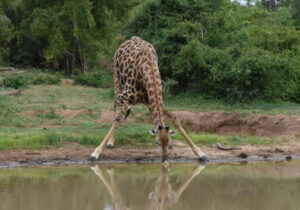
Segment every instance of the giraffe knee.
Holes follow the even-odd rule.
[[[174,124],[174,125],[179,126],[181,125],[180,120],[177,118],[175,116],[173,120]]]

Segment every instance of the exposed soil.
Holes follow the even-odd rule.
[[[28,164],[41,164],[54,162],[59,164],[66,163],[88,163],[88,157],[92,152],[94,148],[80,145],[76,143],[68,143],[60,148],[52,148],[41,150],[24,150],[4,151],[0,152],[0,167],[20,166]],[[300,154],[300,143],[296,141],[285,145],[251,146],[240,146],[239,149],[226,151],[220,149],[216,146],[201,146],[202,151],[206,153],[210,160],[214,161],[235,160],[265,160],[277,158],[285,159],[286,157],[299,158]],[[119,147],[112,149],[107,149],[105,148],[99,158],[99,161],[123,161],[127,162],[138,161],[160,161],[160,153],[156,146],[152,145],[145,146],[147,147],[127,146]],[[173,150],[170,151],[169,156],[169,160],[197,160],[196,156],[193,153],[189,146],[181,142],[174,140],[173,143]],[[241,154],[246,154],[246,157]]]
[[[65,109],[63,110],[56,110],[55,113],[56,114],[62,117],[68,118],[72,118],[77,116],[80,115],[86,115],[91,113],[91,111],[85,109],[73,110],[69,109]]]
[[[273,137],[286,138],[290,140],[295,140],[300,137],[300,116],[276,115],[249,114],[245,117],[238,113],[210,112],[197,112],[183,111],[173,112],[181,121],[184,125],[185,124],[195,131],[201,132],[205,132],[223,134],[242,135],[249,134],[253,136],[260,136]]]
[[[55,114],[60,116],[62,117],[69,118],[73,118],[79,115],[84,115],[91,114],[92,112],[86,109],[80,109],[76,110],[68,109],[63,109],[61,110],[55,110]],[[27,111],[19,113],[18,115],[21,116],[37,117],[38,115],[43,114],[50,113],[50,111],[42,110],[29,110],[31,111]]]
[[[61,83],[64,85],[71,85],[75,82],[74,81],[73,79],[67,79],[63,78],[62,80],[61,78]]]
[[[266,137],[275,137],[292,140],[300,139],[300,116],[278,115],[250,114],[244,117],[240,114],[235,112],[229,113],[225,113],[220,111],[204,112],[176,111],[172,113],[178,117],[183,125],[188,126],[192,131],[200,132],[215,133],[225,135],[246,135]],[[100,117],[97,121],[97,123],[112,123],[115,115],[113,111],[103,111]],[[134,117],[130,116],[121,122],[125,123],[138,122]],[[145,121],[142,123],[151,123],[152,121],[151,116],[147,116]]]

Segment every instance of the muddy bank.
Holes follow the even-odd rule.
[[[0,167],[8,167],[34,165],[68,164],[79,163],[90,163],[87,159],[89,155],[93,150],[94,148],[80,145],[76,143],[69,143],[60,148],[53,148],[42,150],[24,150],[4,151],[0,152]],[[293,142],[286,145],[272,145],[264,146],[266,145],[256,146],[239,146],[239,149],[226,151],[219,148],[216,145],[212,146],[202,146],[201,148],[207,155],[211,161],[234,161],[263,160],[286,159],[286,157],[299,158],[300,156],[300,142]],[[156,146],[152,145],[144,147],[139,147],[127,146],[111,149],[105,149],[99,158],[99,162],[153,162],[160,161],[160,156],[159,151]],[[173,150],[170,151],[170,161],[198,161],[188,145],[178,141],[174,141]]]

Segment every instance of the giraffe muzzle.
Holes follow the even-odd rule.
[[[161,161],[163,164],[164,161],[168,161],[168,155],[162,155]]]

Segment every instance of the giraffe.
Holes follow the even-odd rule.
[[[158,210],[169,209],[176,204],[179,200],[182,194],[185,190],[188,187],[195,177],[199,175],[202,170],[207,166],[200,163],[192,172],[183,183],[181,183],[179,187],[174,190],[169,182],[168,172],[169,168],[162,165],[161,168],[160,174],[157,179],[155,183],[153,191],[148,194],[148,202],[144,203],[147,205],[143,209],[152,210]],[[114,205],[114,209],[119,210],[130,210],[131,208],[125,205],[124,198],[121,197],[120,191],[117,187],[115,177],[114,169],[109,167],[106,171],[110,180],[106,179],[101,169],[97,165],[90,168],[100,179],[110,194]]]
[[[205,154],[201,150],[190,138],[182,127],[179,120],[170,112],[164,107],[162,99],[162,89],[161,78],[158,66],[158,57],[154,48],[151,44],[134,35],[132,38],[122,43],[114,55],[113,60],[114,93],[115,95],[115,118],[110,129],[102,142],[94,151],[90,156],[90,160],[97,160],[105,145],[109,148],[113,148],[115,140],[114,135],[115,130],[119,127],[121,118],[125,115],[125,119],[129,114],[132,106],[138,103],[142,103],[146,105],[151,113],[155,127],[155,129],[148,131],[157,138],[155,143],[159,145],[161,152],[161,159],[162,163],[168,163],[168,151],[171,147],[171,136],[175,134],[175,132],[169,130],[169,127],[164,125],[164,116],[170,119],[175,127],[184,137],[199,161],[204,161],[208,160]]]

